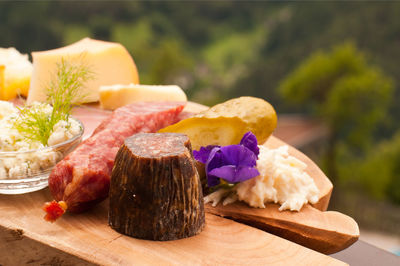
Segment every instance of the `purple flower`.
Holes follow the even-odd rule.
[[[214,145],[209,145],[205,147],[200,147],[200,149],[199,151],[193,150],[193,155],[196,160],[204,164],[206,163],[213,148],[217,147],[220,148],[220,146]]]
[[[256,137],[251,132],[247,132],[243,137],[239,145],[231,145],[220,147],[221,146],[210,145],[206,147],[201,147],[199,151],[193,151],[195,159],[205,164],[208,186],[211,187],[218,185],[221,178],[230,183],[235,183],[244,181],[260,175],[256,167],[256,162],[259,151]]]
[[[245,133],[240,142],[240,145],[242,145],[253,151],[256,156],[258,156],[259,152],[258,144],[256,136],[251,132],[250,131],[246,133]]]

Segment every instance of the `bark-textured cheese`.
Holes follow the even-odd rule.
[[[132,58],[129,53],[121,44],[96,40],[86,38],[71,45],[53,50],[37,52],[32,52],[33,64],[33,71],[28,99],[28,103],[35,101],[46,101],[46,88],[55,77],[57,69],[57,63],[61,63],[61,58],[63,58],[71,63],[85,63],[94,74],[92,79],[86,82],[82,93],[85,97],[84,102],[94,102],[99,100],[99,95],[98,91],[100,86],[105,85],[120,84],[139,83],[137,68]]]
[[[101,86],[99,91],[100,95],[100,103],[103,109],[108,109],[113,110],[120,107],[134,102],[145,101],[187,101],[187,97],[183,91],[179,86],[173,85],[148,85],[130,84],[128,85],[121,85],[105,86]]]

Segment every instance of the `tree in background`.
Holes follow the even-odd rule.
[[[285,100],[292,103],[307,105],[309,112],[323,119],[330,131],[324,162],[328,176],[333,180],[337,180],[338,152],[339,144],[343,144],[354,154],[358,154],[366,149],[371,142],[374,130],[381,120],[385,118],[393,93],[393,81],[378,68],[367,63],[365,56],[350,43],[346,43],[335,47],[330,52],[315,52],[282,81],[278,90]]]
[[[349,176],[353,176],[352,180],[344,180],[347,184],[351,183],[361,185],[364,190],[370,195],[379,200],[389,200],[396,204],[400,204],[400,130],[391,139],[383,141],[372,147],[368,152],[365,158],[354,159],[348,164],[346,168],[341,168],[340,175]]]

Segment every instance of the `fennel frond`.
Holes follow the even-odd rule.
[[[45,146],[47,146],[47,142],[53,130],[55,124],[62,120],[68,121],[71,111],[73,103],[78,104],[82,102],[86,95],[83,95],[81,89],[87,81],[93,78],[93,74],[86,64],[73,64],[61,57],[61,61],[57,65],[57,72],[54,79],[51,81],[46,90],[47,98],[47,102],[52,106],[52,110],[48,112],[48,105],[43,103],[30,106],[24,106],[23,108],[19,108],[20,112],[19,116],[15,119],[13,127],[18,130],[23,137],[33,141],[39,141]]]

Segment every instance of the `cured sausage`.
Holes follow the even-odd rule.
[[[205,224],[204,205],[200,180],[195,166],[189,139],[186,135],[174,133],[140,133],[126,139],[116,157],[111,179],[110,196],[109,221],[110,226],[120,233],[138,238],[152,240],[173,240],[192,236],[200,233]]]
[[[99,125],[90,138],[84,141],[71,153],[56,165],[49,177],[49,188],[56,202],[53,202],[45,205],[44,209],[47,213],[45,220],[53,221],[59,217],[66,209],[73,212],[81,212],[86,210],[95,204],[105,199],[108,195],[110,182],[110,178],[115,156],[123,142],[127,137],[139,132],[155,132],[164,127],[177,122],[178,116],[184,107],[185,103],[179,102],[151,102],[146,103],[135,103],[117,109]]]

